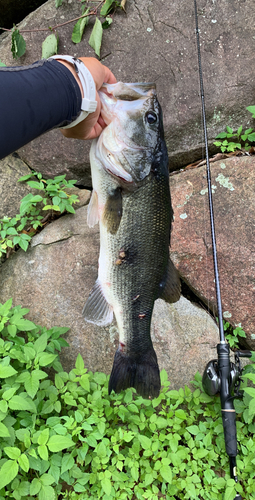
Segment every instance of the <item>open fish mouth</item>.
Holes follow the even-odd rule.
[[[110,124],[113,118],[114,113],[114,109],[119,102],[119,106],[125,107],[125,100],[129,103],[136,100],[140,99],[144,99],[151,98],[156,92],[156,85],[150,82],[128,83],[119,82],[116,84],[103,84],[99,92],[102,107],[101,108],[101,114],[104,121],[106,125]]]

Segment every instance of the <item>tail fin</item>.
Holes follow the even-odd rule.
[[[152,397],[153,398],[158,396],[160,391],[160,376],[156,353],[152,347],[149,351],[135,358],[127,355],[119,350],[116,351],[109,383],[109,395],[113,389],[117,393],[129,387],[134,387],[139,395],[140,395],[144,398]]]

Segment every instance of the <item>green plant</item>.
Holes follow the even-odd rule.
[[[53,179],[46,180],[42,179],[42,174],[32,171],[32,173],[21,177],[19,181],[26,181],[30,187],[43,191],[43,196],[30,193],[21,200],[20,207],[20,213],[12,218],[6,216],[0,220],[0,257],[4,254],[6,254],[17,245],[25,251],[27,250],[31,238],[39,227],[42,226],[43,216],[41,215],[40,202],[45,206],[41,210],[50,210],[61,214],[65,212],[75,213],[73,206],[78,200],[77,195],[69,194],[65,190],[72,188],[76,182],[75,180],[65,181],[65,175],[57,176]],[[33,175],[37,177],[39,181],[29,180]]]
[[[219,397],[211,398],[202,392],[201,377],[198,373],[193,383],[194,391],[187,387],[176,390],[170,390],[166,372],[161,372],[162,391],[157,399],[146,400],[136,395],[132,388],[117,394],[108,395],[108,378],[104,373],[88,373],[79,354],[74,367],[69,373],[63,371],[58,356],[61,347],[68,345],[60,336],[68,329],[55,327],[49,330],[38,326],[24,318],[28,311],[19,306],[12,308],[11,300],[0,306],[0,324],[2,338],[0,342],[0,376],[2,380],[0,396],[0,500],[11,498],[18,500],[99,500],[132,500],[157,499],[173,500],[176,494],[180,499],[211,500],[233,500],[238,490],[244,500],[255,499],[254,482],[255,477],[254,406],[255,396],[247,390],[243,400],[236,402],[239,451],[237,462],[240,483],[236,484],[228,475],[228,460],[225,449]],[[250,369],[250,379],[255,378],[255,372],[253,364]],[[55,369],[55,373],[49,377],[47,368]]]
[[[224,321],[224,326],[225,336],[229,344],[231,349],[238,349],[239,347],[239,338],[241,337],[245,339],[246,335],[244,331],[241,327],[237,326],[238,327],[234,328],[228,322]]]
[[[71,180],[67,181],[65,178],[66,174],[54,177],[54,179],[42,179],[42,174],[34,171],[30,172],[32,173],[24,176],[19,179],[19,183],[25,181],[32,188],[43,191],[43,196],[38,195],[34,197],[31,193],[24,197],[21,201],[20,210],[21,214],[34,212],[34,204],[42,202],[44,205],[43,210],[51,210],[62,213],[66,211],[70,213],[75,213],[75,210],[72,205],[79,201],[77,195],[69,194],[66,190],[74,187],[76,180]],[[29,179],[34,176],[38,177],[38,181],[30,180]],[[36,201],[33,199],[36,198]]]
[[[251,147],[251,143],[255,143],[255,133],[253,128],[249,128],[242,133],[243,129],[242,124],[234,134],[232,127],[226,126],[226,132],[222,132],[217,135],[216,139],[225,139],[223,140],[218,140],[214,142],[214,145],[221,148],[221,152],[233,152],[238,149],[240,150],[243,146],[247,152]],[[255,118],[255,106],[250,106],[246,108],[249,112],[253,113],[252,117]],[[233,141],[231,141],[232,138],[236,139]]]
[[[57,53],[58,49],[58,35],[57,30],[68,23],[75,23],[72,34],[72,41],[77,44],[81,41],[85,28],[88,24],[90,17],[94,16],[95,20],[91,35],[89,39],[90,46],[94,49],[96,54],[100,57],[100,51],[103,33],[103,29],[107,29],[111,25],[113,18],[109,15],[119,7],[125,11],[126,0],[119,1],[117,0],[105,0],[92,2],[94,4],[91,8],[91,0],[81,0],[81,16],[75,19],[72,19],[58,25],[51,27],[44,28],[45,31],[51,31],[42,44],[42,58],[47,58]],[[12,30],[5,30],[8,31],[12,31],[12,43],[11,50],[14,58],[16,59],[24,55],[26,48],[26,43],[22,35],[22,30],[19,31],[15,25]],[[60,8],[64,0],[55,0],[55,4],[56,8]],[[104,21],[102,23],[99,17],[103,17]],[[40,27],[40,31],[44,30]],[[34,28],[32,31],[36,31]]]

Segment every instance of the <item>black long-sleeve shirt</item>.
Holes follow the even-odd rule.
[[[77,117],[81,109],[81,92],[78,84],[70,71],[62,64],[55,60],[41,60],[29,66],[15,67],[0,67],[0,159],[15,151],[42,134],[54,128],[67,125]]]

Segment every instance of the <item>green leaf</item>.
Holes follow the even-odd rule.
[[[16,447],[6,447],[5,446],[4,451],[8,457],[14,460],[16,460],[20,457],[21,453],[20,449]]]
[[[231,127],[227,126],[226,125],[226,129],[229,134],[233,134],[233,129]]]
[[[76,360],[75,365],[76,369],[80,371],[82,371],[84,368],[84,362],[82,357],[80,353],[79,353]]]
[[[10,310],[12,306],[12,298],[10,298],[10,299],[6,301],[3,305],[0,305],[0,316],[7,316],[7,315]]]
[[[172,472],[170,467],[168,466],[170,465],[162,465],[160,469],[160,473],[165,482],[171,483],[172,481]]]
[[[32,322],[26,319],[19,319],[14,322],[14,319],[12,318],[11,317],[10,322],[11,324],[15,324],[17,328],[21,331],[25,332],[26,331],[30,331],[36,328],[36,325]]]
[[[28,174],[23,176],[18,179],[18,182],[22,182],[27,180],[32,177],[33,174],[31,173],[32,174]]]
[[[106,17],[105,21],[102,24],[103,29],[108,29],[109,27],[112,23],[113,19],[110,17]]]
[[[145,449],[145,450],[150,448],[151,446],[151,439],[150,439],[147,437],[143,435],[138,435],[138,438],[140,442],[143,449]]]
[[[46,445],[44,443],[43,445],[39,445],[38,448],[38,452],[39,456],[43,459],[42,460],[48,461],[48,449]]]
[[[89,45],[94,49],[96,54],[100,57],[100,51],[102,39],[103,30],[102,25],[99,19],[97,17],[91,34],[91,35],[89,39]]]
[[[47,473],[44,474],[40,477],[42,478],[40,478],[43,485],[50,485],[54,483],[54,478],[51,474]]]
[[[16,477],[18,473],[19,467],[16,461],[11,460],[7,460],[3,465],[0,470],[0,490],[6,486],[8,484]]]
[[[250,106],[246,108],[251,114],[252,112],[253,117],[252,115],[253,119],[255,116],[255,106]]]
[[[9,227],[6,232],[7,235],[16,235],[18,234],[15,228],[13,227]]]
[[[60,211],[60,208],[58,206],[54,205],[47,205],[41,210],[51,210]]]
[[[244,391],[248,394],[254,398],[255,398],[255,388],[250,387],[246,387],[245,389],[244,387]]]
[[[61,475],[68,470],[70,470],[74,465],[74,458],[70,455],[72,454],[65,454],[62,459],[61,470]]]
[[[85,27],[86,27],[89,21],[89,15],[78,20],[73,29],[72,36],[72,40],[74,43],[78,43],[81,41]],[[90,9],[86,9],[86,10],[84,14],[88,14],[88,13]]]
[[[112,8],[112,6],[115,2],[115,0],[106,0],[103,6],[102,7],[100,12],[100,16],[105,16],[109,13]]]
[[[79,382],[82,388],[86,390],[88,392],[90,391],[90,387],[89,374],[86,374],[82,375],[80,380]]]
[[[111,483],[110,479],[106,477],[104,477],[101,481],[101,485],[105,493],[105,494],[109,496],[110,495],[112,486]]]
[[[43,352],[46,348],[47,347],[48,337],[47,332],[46,332],[41,335],[40,336],[34,343],[34,348],[37,354],[38,353]]]
[[[0,378],[7,378],[11,376],[12,376],[18,372],[11,366],[3,366],[1,363],[0,368]]]
[[[40,366],[47,366],[53,362],[57,357],[57,355],[50,353],[43,353],[38,356],[39,360],[39,361]]]
[[[36,412],[36,407],[32,400],[28,398],[21,397],[21,396],[16,395],[12,397],[9,402],[9,408],[13,410],[23,410],[27,411]]]
[[[31,483],[30,486],[30,495],[33,496],[37,495],[39,492],[41,488],[41,483],[39,479],[35,478],[34,478]]]
[[[47,442],[48,447],[51,452],[58,452],[75,445],[75,444],[69,436],[66,436],[54,435],[50,437],[48,443]]]
[[[11,337],[15,337],[17,330],[17,329],[16,325],[8,325],[7,328],[7,330],[9,334]]]
[[[53,55],[57,54],[58,46],[58,42],[57,37],[53,34],[52,34],[48,36],[47,37],[42,44],[42,58],[44,58],[46,59]]]
[[[28,472],[30,465],[29,466],[29,461],[26,455],[24,453],[19,457],[18,462],[22,470],[25,470],[23,471]]]
[[[75,213],[75,209],[70,205],[66,205],[66,211],[70,213]]]
[[[43,430],[40,434],[38,438],[38,444],[41,445],[45,445],[47,442],[49,438],[49,428],[47,428]]]
[[[251,142],[255,142],[255,133],[250,134],[248,136],[248,140]]]
[[[55,492],[52,486],[44,485],[43,484],[39,493],[38,498],[40,500],[54,500],[56,499]]]
[[[64,0],[55,0],[55,7],[57,8],[62,5],[63,1]]]
[[[8,429],[1,421],[0,423],[0,437],[10,437],[10,434]]]
[[[6,66],[0,59],[0,67],[6,67]]]
[[[35,371],[33,371],[29,377],[25,382],[25,388],[29,396],[33,399],[35,396],[39,388],[39,381]]]
[[[22,35],[21,36],[18,29],[15,29],[12,33],[12,44],[11,49],[13,56],[14,59],[16,59],[20,57],[25,53],[26,49],[26,43]]]
[[[227,487],[225,492],[224,499],[225,500],[234,500],[236,496],[236,491],[234,486],[230,486],[232,487]]]
[[[185,428],[189,431],[187,432],[189,432],[193,435],[197,435],[199,433],[199,429],[197,425],[192,425]]]

